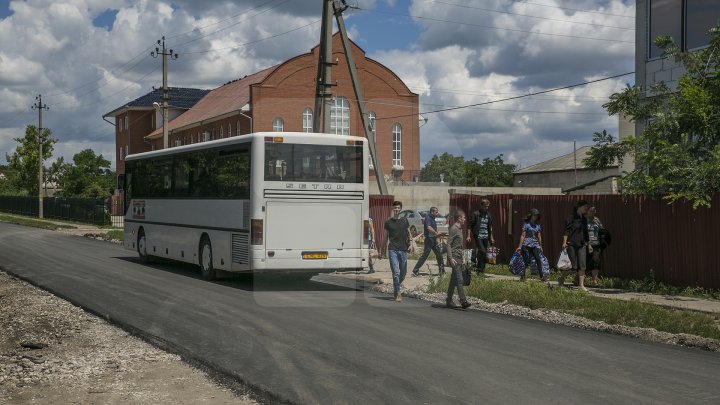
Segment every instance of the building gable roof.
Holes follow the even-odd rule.
[[[577,169],[589,169],[583,162],[583,160],[589,157],[590,146],[584,146],[577,149],[576,154],[571,152],[571,153],[564,155],[518,170],[513,173],[517,174],[547,172],[573,170],[575,167],[575,162],[577,162]],[[609,167],[618,167],[617,163],[615,163]]]
[[[280,65],[276,65],[253,74],[227,83],[215,89],[210,91],[190,109],[168,123],[168,131],[173,130],[239,110],[250,102],[250,86],[262,81]],[[159,128],[147,137],[154,137],[163,132],[163,128]]]
[[[174,108],[185,109],[189,109],[193,106],[211,90],[204,89],[173,87],[169,87],[170,105]],[[114,110],[103,115],[103,117],[113,117],[129,109],[140,108],[152,108],[154,102],[162,103],[163,92],[161,87],[152,91],[142,96],[137,98]]]

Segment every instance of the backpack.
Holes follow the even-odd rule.
[[[612,237],[610,233],[607,229],[603,228],[601,228],[598,232],[598,237],[600,244],[601,249],[606,249],[612,242]]]

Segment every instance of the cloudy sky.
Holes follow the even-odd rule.
[[[590,144],[593,132],[605,129],[617,134],[617,118],[608,116],[601,107],[609,95],[635,80],[632,75],[547,94],[433,114],[433,110],[483,103],[634,71],[634,0],[351,0],[359,9],[346,12],[346,23],[353,39],[372,57],[395,71],[420,97],[420,110],[428,120],[421,128],[421,163],[442,152],[481,158],[504,154],[507,161],[525,166],[572,151],[573,139],[580,145]],[[149,56],[158,38],[165,35],[168,46],[181,55],[169,64],[171,86],[212,88],[308,51],[319,39],[322,0],[138,0],[0,0],[0,163],[5,163],[5,153],[11,153],[26,124],[37,124],[37,112],[30,109],[39,93],[50,108],[43,116],[43,126],[50,128],[59,140],[54,155],[67,158],[88,147],[114,161],[114,128],[102,120],[102,115],[162,84],[161,60]]]

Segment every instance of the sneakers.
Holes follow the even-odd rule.
[[[468,302],[466,301],[462,303],[461,302],[461,307],[462,309],[466,309],[472,305]]]
[[[395,301],[398,302],[402,302],[402,298],[400,293],[395,293],[394,298],[395,296]]]

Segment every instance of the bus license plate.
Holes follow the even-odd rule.
[[[303,252],[302,254],[302,258],[306,260],[312,260],[327,259],[328,257],[328,253],[326,252]]]

